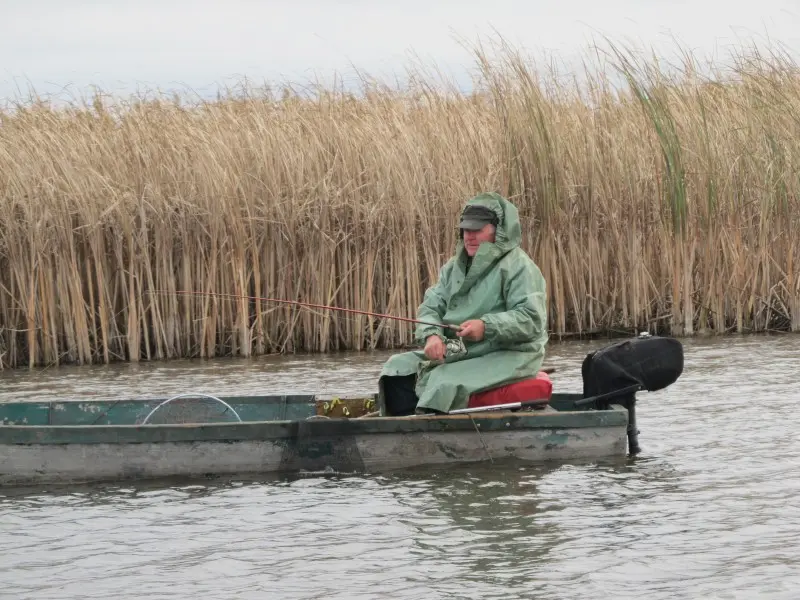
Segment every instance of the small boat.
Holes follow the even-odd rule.
[[[239,396],[192,393],[157,399],[30,401],[0,404],[0,485],[111,481],[181,476],[208,476],[268,473],[300,474],[373,473],[426,465],[445,465],[509,459],[540,462],[633,455],[640,451],[635,416],[637,392],[661,390],[675,381],[683,370],[683,350],[678,340],[649,336],[616,343],[587,355],[582,364],[583,392],[553,392],[548,398],[456,410],[448,413],[387,416],[378,393],[339,397],[308,394]]]

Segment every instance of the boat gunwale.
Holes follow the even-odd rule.
[[[169,424],[25,425],[0,425],[0,445],[103,444],[121,444],[191,442],[212,442],[233,443],[238,441],[325,438],[347,436],[415,433],[479,431],[485,433],[538,429],[578,429],[604,427],[626,427],[629,420],[626,407],[613,403],[608,409],[567,411],[489,411],[485,414],[433,415],[416,415],[400,417],[338,418],[313,417],[301,420],[248,421],[242,422]]]

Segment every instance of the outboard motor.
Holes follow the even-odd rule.
[[[629,415],[627,431],[630,456],[640,452],[635,406],[637,391],[646,390],[651,392],[666,388],[677,380],[683,371],[684,360],[682,344],[678,340],[644,334],[637,338],[613,344],[586,355],[582,365],[583,389],[583,400],[577,401],[578,405],[594,404],[598,409],[607,409],[611,403],[625,405]]]

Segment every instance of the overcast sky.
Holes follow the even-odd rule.
[[[605,35],[617,41],[633,40],[664,52],[675,47],[673,38],[700,53],[726,52],[726,47],[746,40],[771,38],[800,53],[800,1],[774,0],[577,0],[525,1],[495,0],[428,1],[356,0],[350,2],[298,0],[275,2],[248,0],[148,0],[92,2],[84,0],[0,0],[0,98],[8,98],[33,87],[40,95],[63,91],[81,95],[92,83],[116,94],[157,87],[163,89],[192,88],[205,95],[221,83],[233,83],[244,76],[261,83],[264,79],[302,81],[336,71],[347,76],[356,67],[380,75],[402,72],[414,54],[455,74],[475,63],[456,38],[490,37],[494,29],[511,42],[532,52],[553,51],[567,60],[583,52],[594,36]]]

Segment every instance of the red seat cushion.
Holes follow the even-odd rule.
[[[543,405],[550,401],[552,393],[552,381],[546,373],[540,371],[536,377],[479,392],[473,393],[468,404],[468,408],[535,400],[541,400]]]

